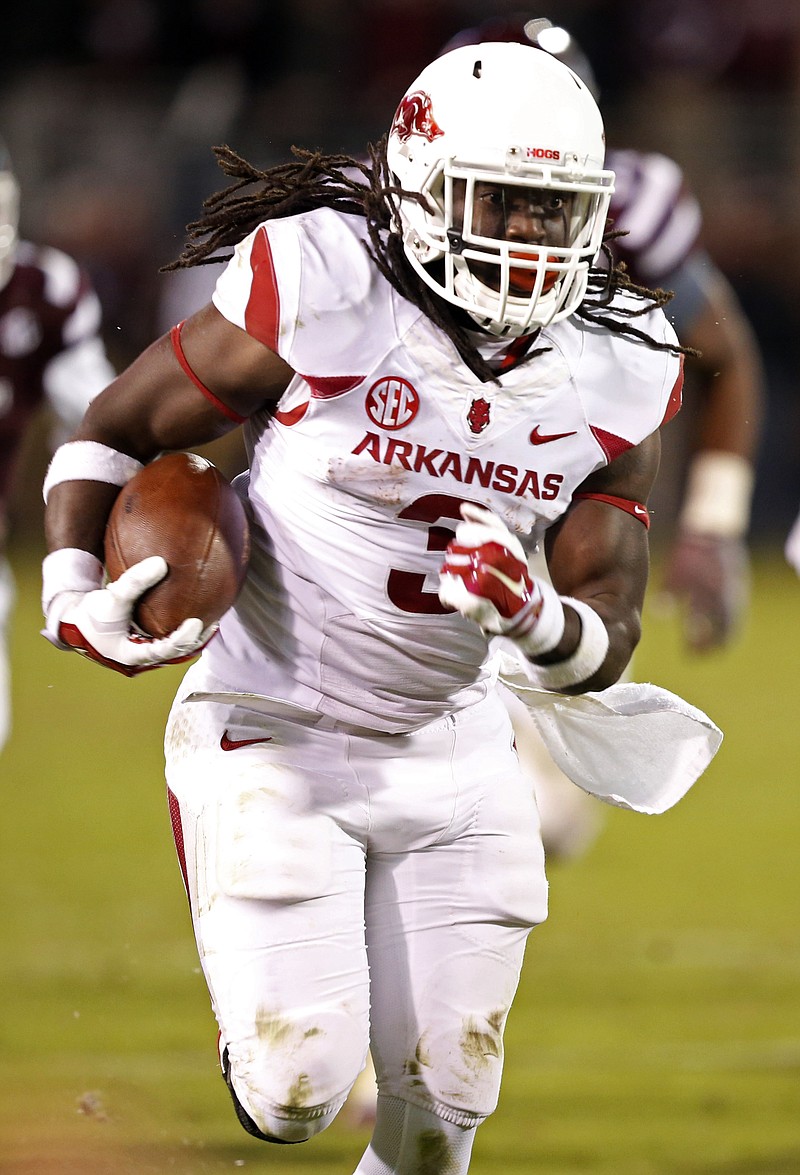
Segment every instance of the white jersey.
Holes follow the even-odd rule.
[[[680,405],[681,358],[572,318],[542,332],[535,345],[549,351],[485,384],[468,370],[447,336],[384,280],[366,251],[363,219],[324,209],[262,225],[241,244],[218,283],[212,300],[223,315],[274,350],[297,372],[273,415],[257,413],[245,426],[251,463],[245,491],[251,512],[253,556],[246,586],[204,655],[213,673],[235,691],[282,698],[336,721],[391,733],[413,730],[463,708],[485,695],[493,679],[486,639],[475,624],[440,605],[437,593],[439,566],[466,500],[492,509],[514,533],[537,540],[568,507],[573,493],[588,475],[653,433]],[[674,341],[674,334],[660,310],[635,320],[654,339]]]

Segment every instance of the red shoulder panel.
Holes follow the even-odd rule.
[[[245,311],[245,326],[248,333],[277,353],[280,316],[280,299],[272,255],[266,232],[262,227],[256,234],[251,252],[250,261],[253,276],[250,293]]]

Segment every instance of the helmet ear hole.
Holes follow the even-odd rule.
[[[399,187],[410,194],[397,200],[400,234],[407,257],[420,279],[442,298],[468,312],[483,328],[502,335],[524,334],[573,313],[585,293],[588,271],[601,245],[614,174],[604,170],[604,139],[602,119],[591,94],[561,62],[531,45],[497,42],[452,49],[426,67],[400,101],[387,139],[387,163]],[[503,190],[552,192],[568,198],[574,210],[566,233],[555,231],[555,218],[538,241],[507,222],[505,228],[481,236],[480,217],[473,217],[473,187],[478,182]],[[446,265],[431,267],[444,257]]]

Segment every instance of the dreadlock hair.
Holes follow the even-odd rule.
[[[292,147],[293,160],[261,171],[225,145],[214,148],[220,169],[235,182],[204,200],[204,215],[187,225],[187,241],[179,258],[161,268],[166,271],[229,260],[231,255],[218,252],[237,244],[264,221],[325,207],[365,218],[369,242],[368,251],[380,272],[398,293],[414,305],[449,336],[465,364],[482,382],[497,381],[498,375],[478,351],[473,334],[451,307],[420,280],[407,260],[400,235],[395,229],[399,221],[398,200],[406,197],[424,203],[421,193],[407,192],[394,183],[386,158],[386,137],[368,147],[369,163],[341,154],[326,154]],[[601,247],[607,265],[591,268],[586,296],[574,314],[584,320],[635,339],[655,349],[685,354],[698,354],[689,348],[657,341],[629,321],[669,302],[673,294],[660,289],[652,290],[632,282],[623,265],[614,265],[608,242],[621,233],[608,232]],[[616,318],[603,313],[620,290],[633,295],[642,302],[641,307],[615,307]],[[526,362],[549,348],[529,351]]]

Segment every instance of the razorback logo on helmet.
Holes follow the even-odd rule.
[[[415,91],[403,97],[395,114],[390,133],[396,135],[402,142],[406,142],[414,135],[421,136],[431,142],[444,134],[432,114],[432,105],[430,96],[422,91]]]
[[[407,426],[416,416],[420,405],[419,396],[415,388],[407,381],[400,377],[383,377],[374,383],[368,391],[365,402],[367,414],[376,425],[387,431],[393,431]]]
[[[561,162],[562,158],[562,153],[559,149],[530,146],[526,148],[526,158],[544,160],[550,162]]]

